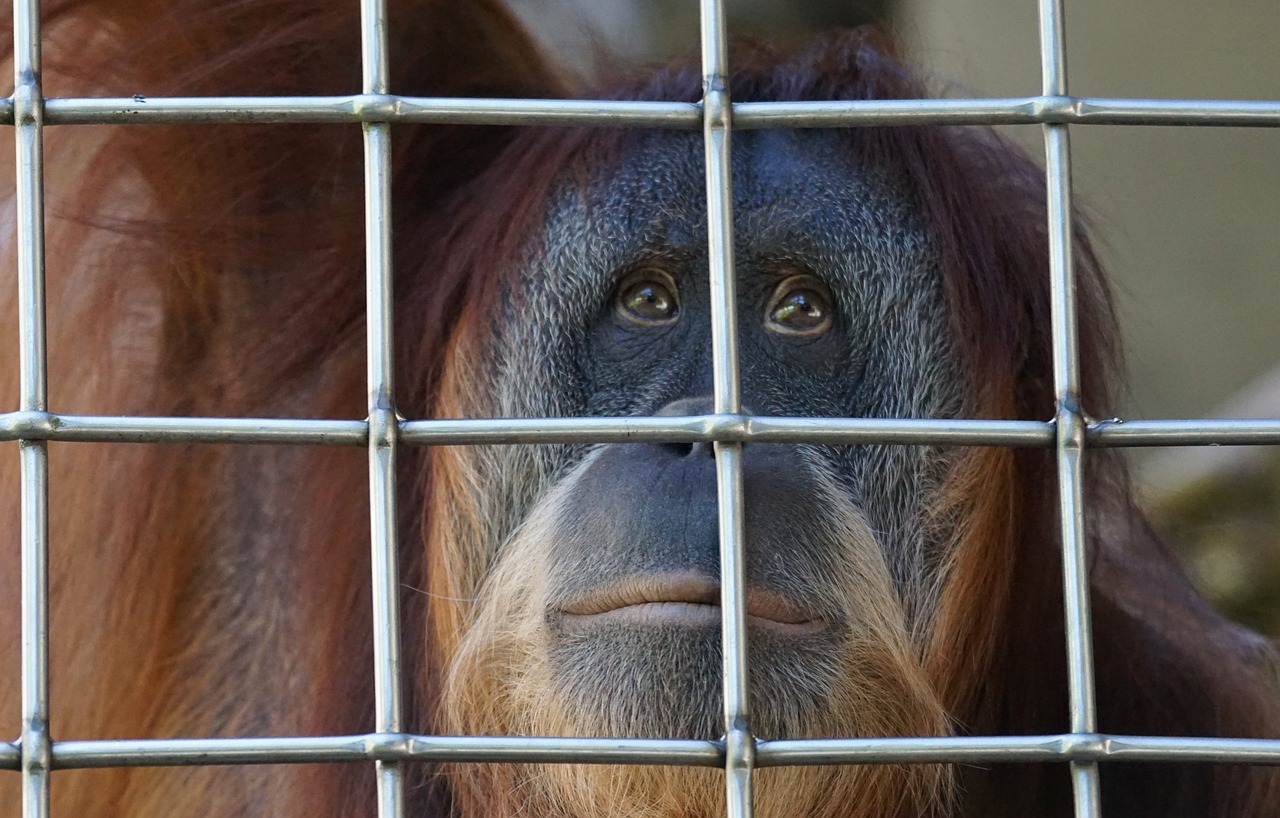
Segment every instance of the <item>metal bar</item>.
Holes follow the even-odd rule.
[[[1217,738],[1177,738],[1065,734],[1044,736],[1018,736],[760,741],[757,750],[757,766],[860,764],[956,763],[966,764],[1064,762],[1081,763],[1108,762],[1227,763],[1280,765],[1280,740],[1223,739]]]
[[[702,0],[700,25],[703,75],[703,112],[713,366],[713,400],[715,413],[737,415],[741,410],[735,277],[731,143],[732,111],[727,79],[729,73],[723,0]],[[722,611],[723,697],[727,815],[731,818],[750,818],[753,814],[753,776],[755,743],[750,727],[748,656],[746,625],[742,444],[735,442],[715,442]]]
[[[1052,282],[1053,351],[1055,386],[1058,397],[1057,452],[1064,573],[1064,586],[1070,684],[1070,721],[1073,733],[1095,733],[1096,717],[1089,605],[1089,587],[1082,473],[1086,426],[1080,405],[1078,348],[1069,181],[1069,150],[1065,126],[1046,125],[1046,138]]]
[[[406,445],[467,445],[650,442],[802,442],[833,445],[923,445],[1053,447],[1057,438],[1053,421],[772,417],[710,414],[662,417],[497,418],[399,421],[399,442]],[[116,416],[83,416],[31,411],[0,413],[0,441],[47,440],[67,442],[182,443],[368,446],[368,422],[356,420]],[[1089,447],[1114,448],[1139,447],[1280,445],[1280,419],[1120,420],[1091,421],[1084,432]]]
[[[190,97],[58,98],[46,100],[45,122],[49,125],[187,123],[268,123],[323,124],[368,122],[544,126],[592,126],[700,130],[704,119],[696,103],[599,100],[519,100],[476,98],[429,98],[371,94],[365,95],[300,97]],[[1066,94],[1009,98],[760,102],[732,104],[733,129],[846,127],[900,125],[957,125],[1062,124],[1138,126],[1280,127],[1280,100],[1203,100],[1073,97]],[[0,100],[0,124],[13,124],[13,100]]]
[[[758,442],[805,442],[838,445],[857,445],[871,443],[1048,447],[1054,443],[1053,425],[1047,422],[1023,421],[867,419],[859,418],[793,418],[715,415],[660,417],[405,421],[401,426],[402,442],[413,445],[444,445],[587,442],[718,442],[735,443]]]
[[[1136,99],[1092,98],[1048,94],[1037,97],[1011,98],[770,102],[736,103],[733,109],[735,129],[907,125],[1007,125],[1011,124],[1156,125],[1256,127],[1280,127],[1280,101]]]
[[[367,422],[354,420],[255,419],[249,418],[123,417],[102,417],[52,414],[44,412],[19,411],[0,415],[0,440],[49,440],[79,442],[160,442],[317,445],[367,445]]]
[[[710,414],[660,417],[496,418],[399,421],[399,442],[406,445],[468,445],[651,442],[802,442],[833,445],[923,445],[1053,447],[1056,439],[1054,422],[1005,420],[770,417]],[[186,443],[368,446],[368,422],[356,420],[115,416],[87,416],[19,411],[0,414],[0,441],[47,440],[67,442]],[[1125,420],[1111,419],[1089,423],[1085,435],[1088,446],[1108,448],[1144,447],[1280,445],[1280,419]]]
[[[42,412],[47,409],[46,335],[44,273],[43,105],[40,70],[39,0],[18,0],[14,4],[14,106],[16,129],[16,220],[19,304],[20,410]]]
[[[21,659],[23,724],[21,733],[23,818],[42,818],[49,815],[49,786],[50,754],[48,682],[49,675],[48,650],[48,470],[47,443],[40,441],[20,441],[21,540]]]
[[[802,442],[833,445],[923,445],[1053,447],[1057,438],[1053,421],[772,417],[712,414],[662,417],[497,418],[399,421],[399,442],[406,445],[467,445],[650,442]],[[0,413],[0,441],[47,440],[67,442],[182,443],[368,446],[368,422],[356,420],[116,416],[84,416],[31,411]],[[1085,435],[1088,446],[1108,448],[1144,447],[1280,445],[1280,419],[1121,420],[1111,419],[1089,423]]]
[[[401,677],[396,495],[396,459],[398,428],[393,387],[394,333],[392,295],[391,206],[391,137],[389,124],[365,122],[364,129],[366,248],[367,383],[369,394],[369,440],[370,506],[375,698],[375,729],[382,733],[397,733],[403,729]],[[386,0],[361,0],[361,51],[364,94],[385,95],[389,91]],[[382,818],[401,818],[404,814],[404,781],[402,765],[393,760],[377,760],[376,766],[378,815]]]
[[[66,741],[52,743],[52,769],[362,762],[377,759],[421,762],[633,764],[722,767],[726,759],[723,744],[714,741],[585,738],[436,736],[374,733],[344,736]],[[1119,763],[1198,763],[1280,765],[1280,740],[1063,734],[1028,736],[767,740],[757,741],[756,767],[857,764],[957,763],[961,764],[1094,762]],[[21,770],[21,750],[16,744],[1,743],[0,770]]]
[[[43,104],[41,80],[40,6],[38,0],[14,0],[14,79],[13,112],[16,131],[16,211],[20,380],[19,409],[40,413],[47,409],[43,159]],[[48,443],[38,440],[21,440],[20,444],[21,654],[21,698],[23,723],[21,733],[22,813],[25,818],[43,818],[50,814],[50,781],[48,603]]]
[[[1043,126],[1045,142],[1054,380],[1057,399],[1056,457],[1059,488],[1069,699],[1069,729],[1076,734],[1093,734],[1097,726],[1082,474],[1086,423],[1080,405],[1080,386],[1074,265],[1069,137],[1068,125],[1047,123]],[[1062,0],[1039,0],[1039,10],[1043,95],[1063,97],[1067,94],[1066,46]],[[1075,818],[1101,818],[1099,771],[1095,761],[1071,761]]]
[[[1089,446],[1113,447],[1280,445],[1280,419],[1207,419],[1185,420],[1117,420],[1091,422],[1085,436]]]
[[[619,127],[676,128],[695,131],[701,127],[702,115],[696,103],[641,101],[586,100],[528,100],[401,97],[383,93],[357,95],[304,97],[212,97],[174,98],[150,97],[55,99],[48,100],[48,123],[52,124],[137,124],[190,122],[237,122],[323,124],[342,123],[404,123],[513,125],[596,125]]]
[[[723,748],[718,742],[682,740],[516,737],[446,737],[375,733],[355,736],[87,741],[59,742],[53,747],[53,764],[56,769],[134,766],[172,766],[359,762],[373,760],[388,762],[418,761],[507,763],[520,762],[591,764],[651,764],[716,767],[723,766]]]

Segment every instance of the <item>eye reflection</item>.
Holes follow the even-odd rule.
[[[792,276],[780,283],[770,300],[766,315],[766,327],[771,331],[782,334],[807,336],[824,334],[832,325],[832,310],[829,292],[823,284],[811,275]]]
[[[620,316],[633,323],[650,326],[672,323],[678,318],[680,310],[677,288],[673,279],[662,270],[646,268],[628,276],[619,286],[615,300],[615,309]]]

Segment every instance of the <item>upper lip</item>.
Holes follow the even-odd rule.
[[[699,574],[686,574],[682,573],[639,576],[613,582],[586,593],[559,607],[563,614],[581,616],[590,616],[633,606],[658,603],[680,603],[719,606],[721,602],[721,587],[718,581]],[[746,590],[746,616],[784,624],[799,624],[812,623],[818,618],[780,593],[749,584]]]

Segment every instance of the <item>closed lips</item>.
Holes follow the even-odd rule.
[[[625,624],[632,625],[712,625],[721,623],[720,587],[718,582],[699,576],[662,576],[634,578],[610,584],[590,592],[560,607],[567,624],[585,625]],[[779,593],[749,585],[746,594],[747,625],[794,635],[818,632],[825,624]]]

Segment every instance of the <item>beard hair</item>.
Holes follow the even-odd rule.
[[[566,519],[584,462],[559,481],[500,550],[494,568],[482,584],[445,678],[441,726],[450,734],[694,739],[713,740],[723,734],[720,630],[614,628],[584,636],[564,635],[547,612],[548,584],[560,519]],[[753,635],[750,674],[752,726],[757,735],[778,738],[937,736],[950,734],[949,721],[923,669],[877,540],[851,502],[826,481],[814,505],[830,517],[832,544],[840,556],[829,593],[840,594],[848,621],[826,641],[799,648],[769,634]],[[674,766],[537,764],[473,764],[447,767],[458,813],[469,818],[519,815],[571,818],[715,818],[725,813],[725,773],[715,769]],[[772,767],[755,772],[754,802],[760,815],[794,815],[809,818],[922,818],[949,814],[954,785],[952,769],[942,764]]]

